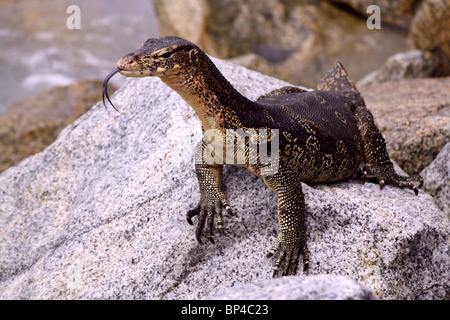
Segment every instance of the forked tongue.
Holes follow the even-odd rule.
[[[115,69],[105,77],[103,84],[102,95],[102,100],[105,107],[106,109],[105,96],[111,105],[116,111],[120,113],[120,112],[113,104],[110,99],[108,92],[108,83],[109,81],[115,74],[120,72],[122,70],[119,68],[117,68]]]

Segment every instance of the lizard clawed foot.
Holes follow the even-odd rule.
[[[196,240],[201,244],[203,244],[201,237],[206,224],[206,236],[209,241],[214,244],[214,217],[217,216],[217,229],[220,234],[224,234],[224,227],[222,209],[222,202],[216,202],[212,205],[203,205],[200,203],[193,209],[188,211],[186,215],[187,222],[191,225],[194,225],[192,219],[194,216],[198,216],[198,220],[195,232]],[[231,208],[228,204],[224,204],[225,208],[228,214],[233,215]]]
[[[309,252],[307,247],[306,242],[301,246],[295,246],[291,249],[287,249],[286,247],[282,245],[280,240],[278,239],[273,247],[269,251],[266,257],[269,258],[276,254],[277,258],[274,265],[273,272],[273,277],[282,276],[292,275],[296,275],[298,267],[299,260],[299,256],[303,254],[303,271],[307,271],[309,264]]]
[[[408,188],[414,191],[415,194],[418,195],[419,190],[423,185],[423,180],[420,175],[410,176],[401,176],[396,173],[391,162],[382,165],[364,166],[358,173],[359,176],[362,176],[362,183],[364,184],[367,179],[376,179],[379,184],[381,189],[387,184],[391,184],[396,186],[400,188]]]

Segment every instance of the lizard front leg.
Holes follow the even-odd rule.
[[[203,140],[196,146],[195,155],[196,162],[195,167],[200,189],[200,199],[198,205],[193,209],[188,211],[186,215],[187,221],[189,224],[193,225],[192,219],[194,216],[198,216],[198,220],[195,233],[196,238],[199,243],[203,243],[201,237],[206,224],[206,236],[211,243],[214,243],[213,234],[214,236],[214,218],[217,217],[217,229],[223,234],[223,220],[222,209],[224,206],[228,214],[232,214],[231,208],[225,195],[222,190],[222,173],[223,165],[215,163],[209,165],[204,158],[204,152],[206,145]]]
[[[278,206],[279,234],[274,246],[270,250],[267,257],[277,254],[277,258],[275,263],[273,276],[282,275],[296,275],[300,253],[303,255],[303,260],[304,270],[308,269],[309,255],[306,238],[306,227],[304,217],[304,196],[302,190],[301,183],[294,171],[280,159],[280,165],[277,173],[263,177],[265,183],[278,194]]]

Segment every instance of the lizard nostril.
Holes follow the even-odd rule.
[[[136,64],[136,58],[134,55],[130,54],[128,54],[121,58],[117,63],[117,67],[118,67],[123,70],[131,70]]]

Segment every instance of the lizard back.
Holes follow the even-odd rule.
[[[263,98],[257,101],[263,110],[252,118],[253,126],[280,129],[280,154],[305,182],[315,182],[341,180],[347,177],[353,173],[361,161],[361,151],[360,136],[354,116],[351,111],[349,97],[344,92],[314,91],[284,94]]]

